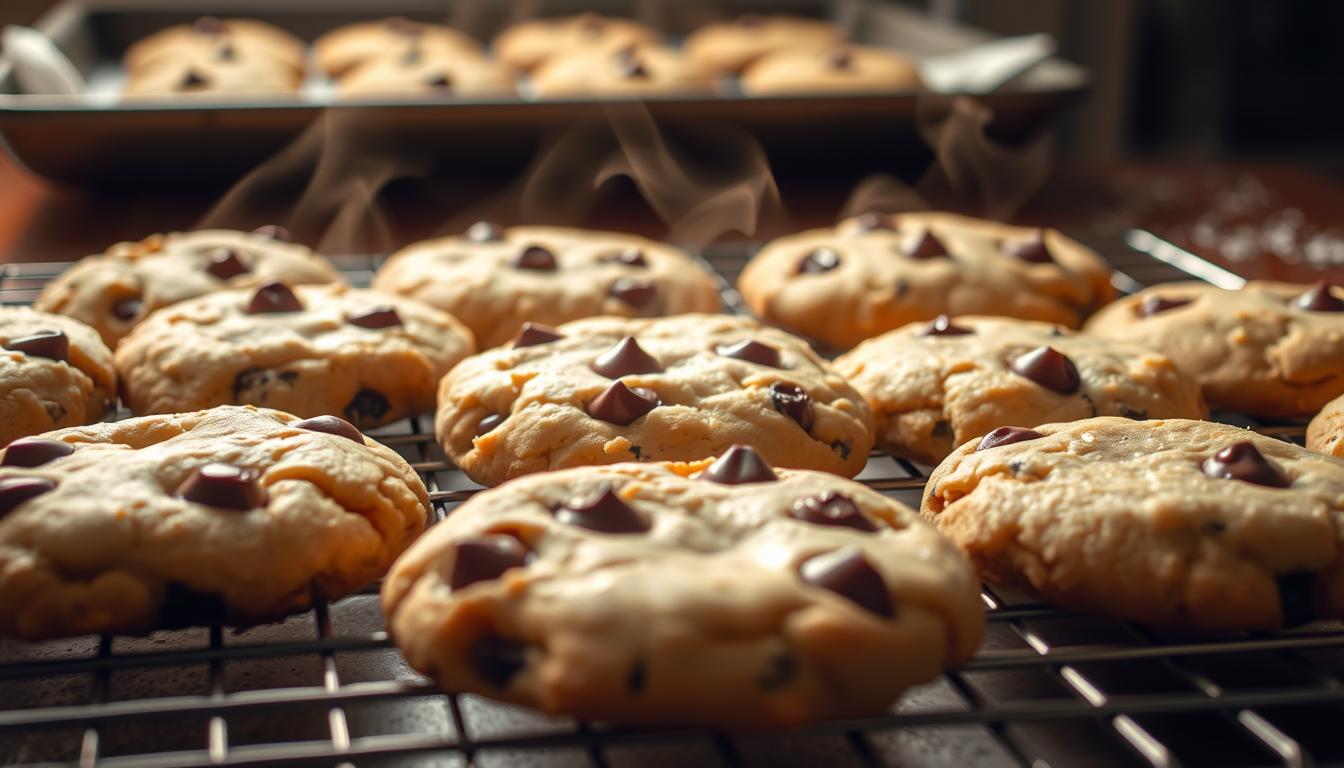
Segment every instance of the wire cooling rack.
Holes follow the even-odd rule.
[[[1080,615],[986,586],[987,636],[981,651],[968,664],[908,693],[883,716],[830,722],[784,733],[734,734],[700,730],[632,730],[541,715],[474,696],[443,693],[404,665],[384,630],[375,585],[277,624],[237,632],[216,627],[159,632],[143,638],[95,637],[31,644],[0,639],[0,763],[152,768],[159,766],[347,765],[368,766],[604,766],[875,765],[1094,766],[1131,765],[1307,766],[1343,761],[1344,627],[1323,622],[1280,634],[1246,634],[1209,639],[1159,636],[1134,624]],[[1219,283],[1237,279],[1145,233],[1133,232],[1125,240],[1094,244],[1113,262],[1121,290],[1193,275]],[[372,433],[410,460],[426,481],[439,520],[478,489],[448,463],[433,440],[431,420],[423,416]],[[917,504],[928,470],[876,451],[858,480],[908,503]],[[14,264],[0,270],[0,303],[27,303],[64,264]],[[721,277],[728,305],[742,307],[731,285],[749,253],[741,247],[709,250],[703,257]],[[339,264],[352,283],[366,285],[378,260],[359,256]],[[1256,427],[1280,438],[1301,441],[1300,424]]]

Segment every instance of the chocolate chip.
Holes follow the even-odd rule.
[[[941,314],[928,326],[918,335],[923,336],[955,336],[973,334],[974,330],[967,328],[955,325],[947,315]]]
[[[129,298],[115,302],[111,308],[111,314],[120,321],[129,321],[136,317],[140,312],[142,308],[142,302],[136,298]]]
[[[1312,622],[1316,619],[1314,600],[1316,574],[1307,572],[1297,572],[1279,576],[1276,580],[1279,594],[1281,614],[1285,628],[1298,626]]]
[[[590,366],[596,372],[613,380],[627,375],[656,373],[664,370],[658,361],[642,349],[634,337],[626,336],[614,346],[598,356]]]
[[[304,306],[289,286],[280,281],[273,280],[262,284],[257,288],[246,309],[247,314],[285,313],[302,311]]]
[[[198,626],[208,626],[228,622],[228,607],[223,597],[218,594],[199,591],[178,582],[169,582],[165,583],[164,594],[158,610],[158,625],[166,629],[177,629]]]
[[[518,269],[538,271],[554,271],[558,269],[558,263],[553,253],[544,247],[536,245],[531,245],[524,249],[513,261],[513,266]]]
[[[816,274],[826,272],[837,268],[840,264],[840,258],[835,250],[823,247],[814,250],[806,255],[800,262],[797,269],[798,274]]]
[[[746,361],[773,368],[782,368],[779,350],[773,346],[753,339],[739,342],[735,344],[715,346],[715,351],[720,355]]]
[[[856,218],[856,223],[859,229],[863,231],[897,231],[891,216],[877,212],[867,212],[860,215]]]
[[[232,44],[226,44],[219,46],[216,51],[216,59],[220,61],[232,61],[236,59],[236,51]]]
[[[606,256],[604,261],[623,264],[627,266],[638,267],[647,267],[648,263],[642,251],[638,248],[634,247],[630,247]]]
[[[1009,365],[1011,371],[1061,395],[1076,392],[1081,382],[1079,373],[1074,363],[1066,356],[1049,346],[1041,346],[1015,358]]]
[[[573,499],[555,510],[556,519],[562,523],[603,533],[614,534],[637,534],[647,532],[651,527],[650,522],[623,501],[612,488],[606,487],[597,498],[590,500]]]
[[[621,57],[618,61],[620,75],[627,79],[649,79],[650,73],[641,60],[633,56]]]
[[[782,382],[776,382],[770,386],[773,405],[777,411],[790,417],[805,430],[810,429],[812,424],[811,402],[810,395],[799,386]]]
[[[1233,479],[1264,486],[1279,488],[1288,487],[1292,482],[1249,441],[1238,441],[1220,450],[1204,461],[1201,466],[1205,475],[1216,478]]]
[[[343,411],[346,417],[354,424],[367,426],[378,423],[391,408],[390,404],[385,395],[376,390],[366,388],[358,391]]]
[[[760,689],[768,691],[779,689],[787,685],[796,678],[798,670],[798,663],[791,655],[780,653],[771,656],[767,661],[765,668],[757,678],[756,684]]]
[[[853,57],[851,52],[847,49],[840,49],[831,52],[826,59],[828,66],[834,69],[849,69],[853,63]]]
[[[10,477],[0,479],[0,518],[15,509],[23,503],[35,497],[53,490],[56,486],[55,482],[46,478],[28,477]]]
[[[995,429],[985,435],[975,449],[976,452],[1002,446],[1041,438],[1045,435],[1030,429],[1011,426],[1004,426]]]
[[[209,260],[205,268],[206,272],[213,276],[222,280],[226,280],[241,274],[249,273],[250,269],[239,257],[234,250],[227,248],[217,248],[208,252],[207,256]]]
[[[661,403],[658,397],[652,390],[641,387],[629,387],[618,380],[588,403],[587,410],[592,417],[602,421],[622,426],[628,425],[654,409]]]
[[[505,416],[497,413],[493,413],[487,415],[479,420],[472,436],[479,437],[492,431],[505,421]]]
[[[432,88],[440,90],[449,90],[452,86],[452,78],[446,73],[440,73],[424,81],[426,85]],[[553,265],[550,269],[554,269]]]
[[[517,348],[528,347],[552,342],[565,338],[554,327],[538,323],[525,322],[513,339],[513,346]]]
[[[732,446],[699,475],[699,479],[730,485],[777,481],[778,477],[768,463],[751,447],[741,444]]]
[[[938,420],[934,425],[931,431],[931,435],[936,439],[944,441],[949,441],[954,435],[953,425],[948,420]]]
[[[361,445],[365,445],[363,435],[354,425],[342,418],[332,415],[322,415],[306,419],[291,424],[295,428],[318,432],[346,438]]]
[[[453,590],[458,590],[479,582],[496,579],[510,569],[524,567],[535,557],[516,537],[505,535],[483,535],[461,539],[454,543],[454,560],[448,586]]]
[[[1145,420],[1149,417],[1147,411],[1143,409],[1135,409],[1123,404],[1119,404],[1118,409],[1121,416],[1134,420]]]
[[[15,439],[4,450],[4,457],[0,462],[0,466],[23,467],[29,468],[41,466],[52,461],[72,454],[75,450],[73,445],[65,442],[32,437]]]
[[[851,447],[849,443],[841,440],[835,440],[830,444],[831,449],[843,460],[848,459],[851,451]]]
[[[1310,289],[1293,301],[1294,305],[1303,310],[1323,312],[1344,312],[1344,299],[1337,298],[1331,291],[1331,283],[1323,278],[1313,285]]]
[[[792,507],[790,513],[792,517],[816,525],[846,527],[865,532],[876,532],[879,528],[859,510],[857,504],[849,497],[834,491],[829,491],[822,495],[800,499]]]
[[[278,371],[256,368],[250,368],[239,372],[235,377],[233,388],[233,401],[239,403],[256,403],[265,401],[268,394],[267,389],[276,383],[291,386],[297,381],[298,373],[293,371]]]
[[[657,288],[654,283],[644,280],[624,278],[618,278],[611,285],[610,294],[626,304],[638,309],[647,308],[653,301],[657,295]]]
[[[69,349],[69,340],[65,333],[59,330],[44,329],[31,334],[12,339],[3,345],[7,350],[21,352],[30,357],[37,357],[51,359],[57,361],[68,361]]]
[[[1147,317],[1193,303],[1193,299],[1171,299],[1156,295],[1151,295],[1144,298],[1138,306],[1138,314],[1142,317]]]
[[[630,667],[627,674],[626,686],[628,691],[633,694],[639,694],[643,692],[647,685],[647,667],[644,661],[636,661]]]
[[[925,229],[913,243],[904,247],[903,252],[905,256],[918,260],[924,260],[948,256],[948,251],[942,242],[929,230]]]
[[[504,233],[502,228],[493,222],[485,221],[478,221],[470,226],[465,233],[466,238],[474,242],[498,242],[504,240]]]
[[[528,645],[519,642],[496,637],[484,636],[473,643],[468,652],[470,662],[477,675],[497,689],[504,689],[512,678],[523,669],[526,663],[525,654]]]
[[[292,242],[292,235],[285,227],[273,224],[269,224],[258,227],[253,230],[253,234],[258,235],[282,242]]]
[[[905,296],[909,289],[909,284],[906,279],[898,277],[894,282],[893,287],[893,293],[895,298],[901,298]]]
[[[211,16],[203,16],[195,20],[192,26],[193,31],[197,34],[209,36],[215,36],[223,34],[227,31],[225,26],[217,17]]]
[[[799,569],[800,576],[807,584],[831,591],[878,615],[890,618],[895,616],[889,593],[881,576],[868,561],[858,546],[848,546],[827,553],[815,556],[803,562]]]
[[[1027,263],[1053,263],[1053,258],[1044,239],[1043,232],[1038,231],[1035,235],[1029,239],[1002,243],[1002,249],[1004,253]]]
[[[208,83],[206,78],[193,69],[189,69],[180,81],[180,88],[184,90],[192,90],[202,88]]]
[[[358,311],[347,316],[346,321],[355,326],[377,330],[393,327],[402,326],[403,322],[395,308],[387,305],[381,305],[371,308]]]
[[[254,470],[220,462],[213,462],[197,467],[178,487],[176,495],[185,500],[212,507],[244,511],[265,506],[268,494],[259,481],[258,473]]]

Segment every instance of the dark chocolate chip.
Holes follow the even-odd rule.
[[[931,431],[931,435],[936,439],[945,441],[953,439],[954,433],[952,424],[946,420],[938,420],[934,425]]]
[[[466,238],[474,242],[498,242],[504,240],[504,233],[502,228],[498,225],[492,222],[486,221],[478,221],[470,226],[465,233]]]
[[[1119,404],[1118,409],[1121,416],[1134,420],[1145,420],[1149,417],[1146,409],[1135,409],[1123,404]]]
[[[525,322],[513,339],[514,348],[528,347],[552,342],[565,338],[554,327],[539,323]]]
[[[592,370],[611,379],[617,379],[627,375],[656,373],[664,370],[658,361],[642,349],[634,337],[626,336],[618,343],[597,357],[591,365]]]
[[[402,326],[403,322],[395,308],[387,305],[381,305],[375,307],[355,312],[346,317],[346,321],[355,326],[376,330],[392,327]]]
[[[860,215],[856,218],[856,223],[859,229],[863,231],[896,231],[895,224],[891,216],[877,212],[867,212]]]
[[[212,507],[236,510],[250,510],[264,506],[267,500],[267,492],[259,481],[258,473],[254,470],[220,462],[213,462],[197,467],[178,487],[175,495],[186,500]]]
[[[985,435],[976,447],[976,452],[1002,446],[1042,438],[1044,435],[1031,429],[1011,426],[1004,426],[995,429]]]
[[[207,626],[226,623],[229,619],[227,604],[220,594],[199,591],[178,582],[166,582],[164,590],[164,594],[159,607],[158,618],[159,626],[166,629],[178,629],[197,626]]]
[[[780,653],[771,656],[767,661],[765,668],[757,678],[756,683],[759,688],[766,691],[776,690],[789,684],[797,677],[798,667],[797,661],[791,655]]]
[[[264,403],[268,395],[267,391],[272,385],[281,384],[287,386],[291,386],[297,381],[298,373],[293,371],[276,371],[268,369],[250,368],[239,372],[235,377],[233,388],[234,403]]]
[[[778,477],[768,463],[751,447],[741,444],[732,446],[699,475],[699,479],[730,485],[777,481]]]
[[[56,486],[55,482],[46,478],[30,477],[10,477],[0,479],[0,518],[9,513],[23,503],[35,497],[53,490]]]
[[[782,368],[779,350],[774,346],[752,339],[742,341],[735,344],[716,346],[715,351],[720,355],[738,359],[773,368]]]
[[[650,281],[626,278],[619,278],[612,283],[610,290],[610,294],[626,304],[637,309],[647,308],[657,296],[657,286]]]
[[[232,61],[236,59],[236,51],[232,44],[226,44],[219,46],[216,51],[216,59],[220,61]]]
[[[477,675],[497,689],[504,689],[512,678],[523,669],[526,663],[525,653],[527,648],[526,644],[498,637],[484,636],[473,643],[468,653],[470,662]]]
[[[890,595],[880,574],[868,561],[858,546],[849,546],[812,557],[801,564],[799,571],[802,580],[810,585],[829,590],[878,615],[890,618],[894,616]]]
[[[252,231],[255,234],[282,242],[292,242],[292,235],[285,227],[273,224],[269,224],[258,227]]]
[[[554,271],[558,269],[558,263],[553,253],[544,247],[537,245],[532,245],[525,248],[514,260],[513,266],[518,269],[541,271]]]
[[[1323,278],[1313,285],[1310,289],[1293,301],[1294,305],[1303,310],[1323,312],[1344,312],[1344,300],[1337,297],[1331,292],[1331,283]]]
[[[364,388],[358,391],[344,410],[345,416],[354,424],[367,426],[378,423],[392,407],[385,395],[377,390]]]
[[[193,32],[197,34],[209,36],[215,36],[223,34],[227,31],[225,26],[217,17],[211,16],[202,16],[195,20],[192,26]]]
[[[909,284],[906,279],[898,277],[894,282],[893,287],[893,293],[895,298],[901,298],[905,296],[909,289]]]
[[[794,518],[816,525],[846,527],[865,532],[876,532],[879,527],[863,514],[852,499],[835,491],[829,491],[822,495],[797,500],[791,509],[791,514]]]
[[[1280,576],[1276,579],[1279,595],[1281,613],[1284,627],[1289,628],[1312,622],[1316,619],[1314,600],[1316,574],[1308,572],[1297,572]]]
[[[1143,299],[1138,306],[1138,314],[1142,317],[1147,317],[1193,303],[1193,299],[1172,299],[1157,295],[1150,295]]]
[[[590,500],[573,499],[555,510],[556,519],[562,523],[603,533],[614,534],[635,534],[647,532],[651,527],[650,522],[623,501],[612,488],[606,487],[597,498]]]
[[[851,451],[851,447],[849,443],[841,440],[835,440],[830,444],[831,449],[843,460],[848,459]]]
[[[211,275],[222,280],[226,280],[241,274],[249,273],[250,269],[239,257],[235,251],[229,248],[217,248],[210,251],[207,255],[209,260],[204,270]]]
[[[1034,236],[1025,240],[1003,242],[1002,249],[1004,253],[1025,262],[1038,264],[1053,262],[1053,258],[1044,239],[1042,232],[1038,231]]]
[[[609,255],[604,260],[609,262],[618,263],[628,266],[635,267],[647,267],[648,263],[643,252],[638,248],[634,247],[630,247]]]
[[[798,265],[797,272],[801,274],[816,274],[826,272],[837,268],[840,264],[840,258],[835,250],[823,247],[813,250],[802,259]]]
[[[120,321],[129,321],[135,318],[141,312],[142,306],[141,300],[134,298],[129,298],[115,302],[111,308],[111,314]]]
[[[790,417],[805,430],[810,429],[812,424],[811,401],[810,396],[802,387],[784,382],[776,382],[770,386],[773,405],[777,411]]]
[[[641,387],[629,387],[618,380],[588,403],[587,410],[592,417],[606,422],[622,426],[628,425],[654,409],[661,403],[657,394],[651,390]]]
[[[642,447],[637,444],[631,444],[628,448],[629,452],[637,459],[642,459]]]
[[[364,445],[364,438],[362,434],[354,425],[342,418],[332,415],[322,415],[315,417],[301,420],[291,425],[295,428],[318,432],[346,438],[361,445]]]
[[[650,74],[647,68],[639,58],[632,56],[623,56],[618,59],[619,71],[622,77],[626,79],[645,79],[649,78]]]
[[[1061,394],[1070,394],[1078,390],[1081,382],[1079,373],[1074,363],[1066,356],[1049,346],[1041,346],[1019,356],[1012,361],[1009,366],[1012,371],[1046,388]]]
[[[626,685],[627,689],[630,693],[638,695],[644,691],[647,685],[647,665],[642,661],[635,661],[630,667],[628,671]]]
[[[480,419],[475,428],[473,435],[475,437],[479,437],[492,431],[505,421],[506,416],[496,413],[491,413]]]
[[[273,280],[265,283],[257,288],[246,309],[247,314],[285,313],[302,311],[304,306],[288,285],[280,281]]]
[[[525,566],[533,559],[533,555],[516,537],[505,535],[484,535],[470,537],[459,540],[454,544],[454,560],[449,582],[450,589],[458,590],[479,582],[497,579],[508,570]]]
[[[942,242],[929,230],[925,229],[914,242],[903,249],[904,255],[912,259],[923,260],[948,256],[948,251]]]
[[[1282,488],[1289,486],[1292,482],[1249,441],[1238,441],[1220,450],[1204,461],[1201,466],[1205,475],[1212,477],[1239,480],[1250,483],[1269,487]]]
[[[851,52],[847,49],[838,49],[830,53],[826,59],[828,66],[834,69],[849,69],[853,63],[853,57]]]
[[[919,335],[924,336],[955,336],[973,334],[974,330],[964,327],[955,325],[947,315],[942,314],[936,317],[934,321],[922,331]]]
[[[32,437],[15,439],[4,450],[4,457],[0,462],[0,466],[23,467],[29,468],[41,466],[56,459],[71,455],[74,451],[74,446],[66,442]]]
[[[69,349],[69,340],[65,333],[59,330],[44,329],[28,335],[12,339],[3,346],[7,349],[13,351],[21,352],[30,357],[37,357],[51,359],[57,361],[68,361]]]
[[[452,88],[452,78],[446,73],[439,73],[425,80],[425,85],[438,90],[448,90]],[[554,267],[549,268],[554,270]]]

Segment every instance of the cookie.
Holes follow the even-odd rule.
[[[959,448],[933,472],[926,487],[921,512],[965,549],[983,576],[995,582],[1032,589],[1061,606],[1140,622],[1156,628],[1190,632],[1273,630],[1310,621],[1344,616],[1344,567],[1338,533],[1344,514],[1344,462],[1239,428],[1211,422],[1180,420],[1134,421],[1117,417],[1102,417],[1070,423],[996,430]]]
[[[776,239],[764,246],[746,266],[737,285],[748,307],[763,319],[840,349],[848,349],[861,341],[916,321],[930,321],[939,315],[994,315],[1046,322],[1076,328],[1097,307],[1112,299],[1110,269],[1098,254],[1056,231],[1019,227],[944,213],[907,213],[894,216],[870,213],[843,221],[834,228],[809,231]]]
[[[877,444],[897,455],[930,465],[938,463],[959,445],[1001,427],[1072,421],[1098,416],[1122,416],[1133,419],[1164,418],[1204,418],[1207,414],[1198,383],[1163,355],[1125,341],[1093,338],[1046,323],[982,317],[937,318],[933,323],[916,323],[864,342],[833,364],[865,397],[874,414]]]
[[[513,77],[503,66],[478,55],[456,51],[438,52],[412,45],[392,49],[379,56],[368,58],[352,69],[338,81],[337,90],[342,97],[397,96],[424,96],[442,98],[458,96],[505,96],[515,93]]]
[[[553,328],[528,324],[510,345],[485,352],[461,362],[440,384],[436,431],[447,455],[473,480],[490,486],[527,473],[578,466],[635,461],[688,461],[715,454],[736,443],[751,444],[776,466],[822,470],[852,476],[862,469],[872,444],[872,418],[861,396],[802,340],[742,317],[723,315],[683,315],[659,319],[591,318]]]
[[[608,52],[632,46],[657,45],[661,40],[661,34],[648,26],[630,19],[610,18],[593,12],[572,16],[524,21],[508,27],[495,39],[493,51],[499,60],[517,71],[530,71],[551,57],[563,53],[586,50]]]
[[[434,409],[437,382],[452,366],[475,349],[470,332],[450,315],[409,299],[343,285],[291,287],[277,280],[252,289],[220,291],[160,310],[125,338],[114,353],[124,401],[136,415],[189,411],[226,404],[247,404],[277,408],[304,417],[337,414],[361,428],[370,428]]]
[[[1306,446],[1312,450],[1344,458],[1344,395],[1327,404],[1309,424],[1306,434]]]
[[[472,330],[481,349],[506,343],[527,320],[552,325],[595,315],[647,316],[719,311],[721,303],[714,279],[681,250],[628,234],[550,227],[521,226],[504,229],[481,221],[463,234],[416,243],[389,257],[374,276],[373,288],[412,297],[444,310],[463,320]]]
[[[304,68],[305,46],[297,37],[275,26],[252,19],[220,19],[208,16],[199,18],[193,23],[168,27],[138,41],[129,48],[123,58],[123,66],[128,73],[135,73],[174,60],[188,59],[221,61],[235,58],[268,63],[295,76],[300,76]]]
[[[291,70],[276,66],[273,62],[238,54],[226,58],[194,55],[160,60],[129,75],[122,92],[126,99],[165,97],[224,98],[262,97],[297,93],[302,78]]]
[[[742,91],[749,94],[857,92],[878,91],[901,92],[918,88],[921,84],[918,67],[908,58],[894,51],[868,46],[844,45],[815,49],[782,49],[765,54],[748,66],[739,81]]]
[[[385,57],[390,52],[400,53],[408,49],[417,51],[427,59],[454,60],[460,58],[481,60],[481,45],[474,38],[451,27],[414,21],[399,16],[382,20],[354,23],[337,28],[319,37],[313,44],[314,57],[319,68],[330,77],[340,79],[368,62]]]
[[[32,640],[96,633],[145,633],[154,629],[220,623],[244,627],[308,609],[316,594],[331,600],[358,589],[383,574],[398,554],[425,529],[429,512],[428,493],[412,468],[396,452],[364,437],[349,424],[331,416],[302,421],[286,413],[249,407],[224,407],[202,412],[138,418],[58,431],[10,445],[0,456],[0,634]]]
[[[391,634],[410,664],[449,690],[472,692],[558,714],[616,722],[737,727],[786,727],[826,718],[881,714],[906,687],[930,680],[975,652],[984,627],[977,583],[962,555],[910,509],[859,484],[814,471],[773,470],[751,449],[738,445],[718,459],[688,463],[624,464],[535,475],[474,496],[402,557],[384,582],[382,596]]]
[[[709,93],[713,87],[713,79],[677,50],[659,46],[647,45],[613,50],[593,49],[578,49],[553,55],[534,70],[529,82],[532,95],[541,98],[576,96],[617,96],[702,93]]]
[[[341,282],[340,275],[329,262],[306,247],[288,242],[288,232],[270,225],[249,233],[227,230],[206,230],[150,236],[141,241],[114,244],[104,254],[83,258],[44,287],[34,306],[40,310],[68,315],[95,328],[111,348],[140,321],[159,308],[220,289],[252,287],[276,278],[295,284]]]
[[[35,311],[26,307],[0,306],[0,447],[18,438],[62,427],[81,425],[102,419],[117,392],[111,353],[92,328],[67,317]]]
[[[749,14],[735,20],[708,24],[698,29],[687,38],[683,47],[686,55],[707,71],[719,75],[739,74],[754,62],[767,54],[779,51],[814,51],[831,49],[844,43],[844,38],[832,24],[826,21],[788,16],[764,16]]]
[[[1279,418],[1311,417],[1330,400],[1344,394],[1344,289],[1324,282],[1313,285],[1252,281],[1240,290],[1225,290],[1203,283],[1179,283],[1156,286],[1120,300],[1102,310],[1086,325],[1089,334],[1131,340],[1165,353],[1200,381],[1210,406],[1260,417]]]

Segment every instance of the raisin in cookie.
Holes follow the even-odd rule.
[[[732,21],[711,23],[701,27],[688,37],[684,46],[687,55],[708,71],[717,75],[739,74],[751,64],[767,54],[780,51],[818,51],[832,49],[842,44],[844,39],[836,28],[827,21],[786,16],[764,16],[749,14]]]
[[[81,259],[45,287],[35,304],[36,309],[68,315],[95,328],[108,346],[113,347],[133,326],[157,309],[221,289],[252,287],[276,278],[297,284],[341,282],[340,276],[329,262],[306,247],[288,242],[288,235],[282,228],[267,226],[250,233],[227,230],[206,230],[150,236],[141,241],[117,243],[102,254]]]
[[[855,92],[864,91],[908,91],[919,87],[921,83],[918,68],[912,60],[894,51],[866,46],[845,45],[813,50],[788,49],[767,54],[748,67],[739,80],[743,92],[751,94]]]
[[[1211,406],[1263,417],[1310,417],[1332,399],[1344,393],[1344,289],[1323,282],[1313,285],[1252,281],[1240,290],[1226,290],[1202,283],[1179,283],[1156,286],[1120,300],[1098,312],[1086,328],[1095,335],[1133,340],[1168,355],[1199,380]]]
[[[1047,323],[980,317],[949,318],[943,316],[930,323],[916,323],[864,342],[835,361],[835,368],[863,394],[874,412],[878,445],[905,458],[936,465],[957,446],[1002,426],[1025,426],[1082,419],[1100,415],[1133,418],[1204,418],[1207,414],[1198,383],[1165,356],[1127,342],[1087,337]]]
[[[632,461],[697,460],[737,443],[751,444],[776,465],[821,470],[852,476],[863,468],[872,442],[872,418],[861,396],[801,340],[741,317],[722,315],[686,315],[660,319],[591,318],[552,328],[528,324],[511,344],[464,360],[440,384],[436,431],[447,455],[475,481],[491,486],[522,474],[561,468]]]
[[[57,431],[13,443],[0,454],[0,634],[34,640],[91,633],[143,633],[154,629],[220,622],[241,626],[279,618],[309,606],[315,592],[329,598],[345,595],[378,577],[427,524],[428,493],[412,468],[396,452],[362,436],[351,424],[330,416],[300,421],[290,414],[247,407],[223,407],[195,413],[147,417]]]
[[[611,51],[631,46],[657,45],[662,37],[657,31],[641,23],[628,19],[606,17],[595,13],[585,13],[574,16],[529,20],[512,25],[503,31],[494,41],[494,53],[501,61],[515,70],[531,71],[554,55],[580,50]]]
[[[481,221],[462,235],[415,243],[390,257],[374,277],[373,288],[410,296],[449,312],[468,324],[482,349],[504,344],[528,321],[555,324],[597,315],[648,316],[717,311],[722,307],[714,280],[685,253],[673,247],[626,234],[551,227],[520,226],[505,229]]]
[[[338,93],[344,97],[411,96],[449,97],[462,95],[481,96],[501,96],[515,93],[513,77],[504,67],[481,56],[456,52],[438,52],[413,46],[393,49],[379,56],[371,57],[349,71],[338,83]]]
[[[162,309],[127,336],[114,354],[125,401],[135,414],[169,413],[229,404],[250,404],[278,408],[302,416],[337,414],[365,429],[433,409],[436,383],[452,366],[475,349],[469,331],[449,315],[410,299],[342,285],[294,287],[276,281],[251,289],[222,291]]]
[[[628,464],[541,474],[475,496],[403,556],[383,584],[383,603],[392,635],[409,663],[449,690],[475,692],[559,714],[623,722],[738,727],[785,727],[825,718],[879,714],[904,690],[969,657],[978,646],[984,623],[977,582],[961,554],[910,509],[859,484],[818,472],[774,470],[753,450],[739,445],[718,459],[689,464]]]
[[[402,55],[407,51],[416,51],[426,58],[449,59],[460,58],[478,60],[482,59],[481,46],[474,38],[451,27],[414,21],[399,16],[376,21],[360,22],[343,26],[326,33],[316,40],[313,46],[314,57],[320,69],[332,78],[342,79],[368,62],[385,57],[390,52]]]
[[[63,427],[85,424],[102,419],[117,391],[111,353],[93,329],[67,317],[40,312],[24,307],[0,306],[0,447],[19,437]]]
[[[844,350],[863,340],[916,321],[930,321],[940,314],[955,315],[977,314],[1013,317],[1078,327],[1086,316],[1113,296],[1109,269],[1098,255],[1056,231],[1023,228],[943,213],[908,213],[893,216],[869,213],[842,222],[834,228],[809,231],[773,240],[749,262],[737,285],[747,304],[760,318]]]
[[[1344,395],[1327,404],[1308,426],[1306,437],[1307,448],[1321,452],[1344,458]]]
[[[582,96],[635,96],[707,93],[713,89],[713,79],[696,64],[675,49],[648,45],[613,50],[581,49],[555,55],[537,67],[529,81],[532,95],[541,98]]]
[[[169,61],[194,58],[221,61],[244,59],[264,62],[293,76],[300,76],[304,68],[305,48],[302,41],[278,27],[252,19],[221,19],[205,16],[192,23],[168,27],[138,41],[129,48],[123,58],[123,66],[128,73],[134,74]]]
[[[929,477],[922,512],[966,550],[984,576],[999,583],[1029,587],[1063,606],[1135,620],[1157,628],[1204,632],[1271,630],[1312,620],[1344,617],[1344,553],[1339,531],[1344,519],[1344,462],[1239,428],[1199,420],[1135,421],[1117,417],[1102,417],[1070,423],[996,430],[959,448]]]

